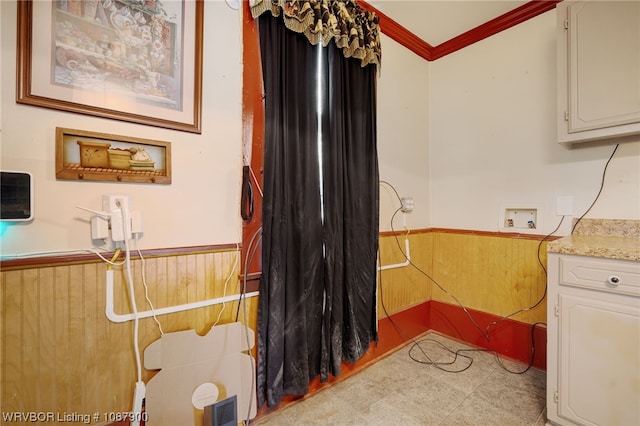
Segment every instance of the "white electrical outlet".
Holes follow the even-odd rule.
[[[413,211],[414,207],[414,199],[411,197],[404,197],[402,198],[401,199],[401,211],[406,213],[409,212]]]

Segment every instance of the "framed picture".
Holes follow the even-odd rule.
[[[17,103],[37,106],[201,134],[203,4],[203,0],[22,0],[18,2]]]
[[[70,180],[109,181],[166,184],[171,184],[171,144],[168,142],[64,128],[56,128],[56,178]]]

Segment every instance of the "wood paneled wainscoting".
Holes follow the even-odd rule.
[[[380,256],[383,264],[403,262],[404,238],[410,238],[411,265],[382,272],[379,281],[379,319],[385,315],[383,306],[390,315],[421,303],[427,305],[421,312],[428,316],[421,319],[427,328],[481,348],[492,349],[505,356],[526,363],[532,359],[532,349],[535,348],[532,366],[546,370],[546,251],[546,241],[556,239],[535,235],[430,228],[412,232],[408,235],[384,233],[380,241]]]
[[[0,380],[1,384],[0,409],[2,413],[20,412],[98,414],[97,421],[92,416],[91,423],[102,423],[104,414],[130,411],[136,372],[132,322],[114,323],[106,318],[105,263],[93,256],[82,258],[64,258],[44,263],[38,260],[4,261],[0,273]],[[440,229],[425,229],[403,234],[383,233],[380,239],[380,266],[404,263],[405,238],[409,242],[411,258],[410,265],[381,271],[378,282],[379,340],[356,365],[344,365],[341,376],[326,383],[311,383],[311,393],[345,378],[397,349],[428,330],[433,330],[479,347],[492,348],[507,357],[526,362],[531,358],[532,325],[546,320],[545,300],[528,310],[544,297],[545,274],[538,261],[539,245],[542,265],[546,265],[545,245],[540,243],[543,237]],[[156,309],[223,296],[235,294],[241,290],[239,249],[234,245],[219,247],[167,250],[145,253],[145,262],[134,255],[132,261],[138,311],[149,310],[141,277],[144,266],[149,297]],[[236,321],[238,301],[217,305],[157,317],[165,332],[193,329],[203,336],[218,319],[221,324]],[[121,314],[131,312],[123,266],[114,267],[114,312]],[[152,318],[140,319],[140,351],[161,336],[159,328]],[[546,328],[534,327],[536,350],[535,367],[545,369]],[[248,325],[255,329],[258,297],[246,299]],[[156,372],[143,370],[143,379],[146,383]],[[501,317],[526,309],[506,321]],[[262,406],[260,417],[273,410]],[[281,407],[299,398],[286,398]],[[237,320],[244,322],[243,309]]]
[[[105,314],[106,293],[105,288],[106,264],[95,257],[28,266],[28,262],[3,262],[0,274],[0,347],[1,360],[0,379],[2,386],[0,409],[2,413],[30,412],[39,415],[73,413],[91,416],[91,423],[102,423],[110,413],[130,412],[136,373],[132,322],[115,323],[108,320]],[[239,250],[233,245],[145,256],[144,265],[149,297],[155,308],[159,308],[221,297],[225,294],[230,295],[239,293]],[[236,301],[157,317],[164,332],[194,329],[203,336],[219,318],[220,324],[236,321],[238,305]],[[119,314],[131,313],[124,268],[118,265],[114,270],[114,311]],[[142,281],[143,262],[132,254],[132,267],[138,311],[149,310]],[[140,319],[139,342],[141,356],[148,345],[160,337],[159,327],[152,318]],[[248,324],[255,324],[257,301],[256,297],[246,299]],[[143,370],[143,379],[146,383],[156,372]],[[244,312],[241,308],[238,320],[244,323]]]

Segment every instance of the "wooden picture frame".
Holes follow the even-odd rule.
[[[67,0],[19,0],[17,4],[18,13],[17,78],[17,103],[25,104],[201,134],[203,19],[203,0]]]
[[[105,181],[167,184],[171,184],[171,144],[168,142],[64,128],[56,128],[56,178],[70,180]]]

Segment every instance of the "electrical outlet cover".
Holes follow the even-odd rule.
[[[557,215],[562,216],[573,216],[573,196],[557,196]]]

